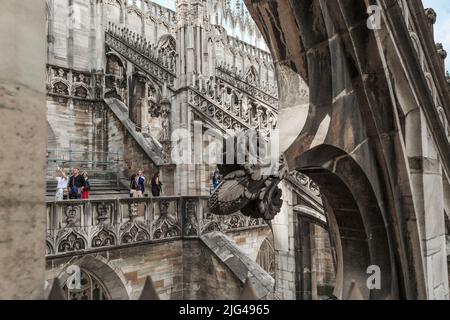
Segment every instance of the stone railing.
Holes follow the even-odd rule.
[[[47,65],[46,87],[48,95],[64,99],[91,100],[98,101],[102,98],[104,75],[100,73],[98,74],[85,72],[53,65]]]
[[[245,75],[226,64],[222,63],[218,63],[216,66],[216,76],[237,88],[266,103],[273,107],[274,109],[278,109],[278,90],[277,85],[266,82],[260,82],[256,80],[245,79]]]
[[[266,105],[258,102],[246,95],[225,86],[221,82],[203,81],[200,79],[193,79],[193,86],[188,89],[189,97],[188,101],[190,105],[225,130],[238,131],[248,129],[256,129],[267,132],[268,136],[271,130],[276,127],[277,115],[277,111]]]
[[[319,189],[318,185],[307,176],[297,171],[295,171],[286,176],[286,180],[290,182],[294,186],[296,190],[301,196],[304,201],[310,206],[314,208],[320,212],[324,212],[323,205],[320,189]]]
[[[163,49],[151,44],[142,37],[126,28],[121,28],[110,22],[105,35],[105,40],[106,44],[125,58],[162,83],[166,83],[170,87],[174,86],[176,75],[176,52],[174,51],[167,52]]]
[[[230,35],[227,35],[227,40],[228,44],[234,51],[238,51],[242,54],[239,55],[247,55],[256,56],[260,58],[269,64],[272,64],[273,62],[270,52],[263,50],[252,45],[244,41]]]
[[[266,226],[263,220],[245,217],[239,213],[228,216],[218,216],[210,214],[207,204],[207,197],[160,197],[156,198],[134,198],[83,200],[70,200],[55,202],[47,202],[47,230],[46,255],[56,255],[106,249],[116,246],[131,245],[135,243],[149,243],[157,241],[180,239],[186,237],[198,237],[203,234],[215,231],[229,232],[251,228],[258,228]]]
[[[234,113],[232,110],[228,110],[217,103],[213,100],[206,97],[196,88],[188,88],[188,100],[191,107],[192,107],[200,113],[207,119],[208,119],[217,125],[226,132],[231,131],[238,131],[247,129],[251,128],[247,121],[241,120],[239,116],[239,111]]]

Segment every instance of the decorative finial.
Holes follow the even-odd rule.
[[[434,9],[432,8],[427,8],[426,10],[425,8],[425,13],[428,19],[430,24],[435,24],[437,19],[437,15]]]
[[[445,60],[447,56],[447,53],[445,49],[444,51],[443,44],[441,43],[437,43],[436,46],[437,51],[439,55],[440,55],[443,60]]]

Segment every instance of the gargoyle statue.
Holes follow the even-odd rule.
[[[239,211],[243,214],[252,218],[262,218],[267,221],[272,220],[281,209],[282,201],[281,197],[282,193],[278,185],[285,175],[282,165],[277,165],[277,170],[268,171],[267,165],[258,161],[256,164],[248,164],[218,165],[219,170],[224,178],[217,188],[214,191],[209,200],[210,209],[213,214],[222,215],[229,215]]]

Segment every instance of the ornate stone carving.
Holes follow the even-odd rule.
[[[92,90],[91,85],[91,77],[89,74],[70,69],[64,69],[56,66],[48,65],[47,70],[47,90],[49,94],[53,94],[64,97],[69,98],[86,99],[90,99]]]
[[[106,202],[102,202],[96,205],[97,216],[97,219],[99,224],[105,224],[108,220],[110,218],[113,204],[111,203]]]
[[[54,254],[54,250],[52,245],[51,242],[50,243],[47,239],[46,244],[46,255],[49,255]]]
[[[114,245],[116,244],[115,237],[113,232],[103,227],[102,227],[92,239],[92,244],[90,245],[94,248],[109,246]]]
[[[175,237],[181,235],[181,229],[177,220],[170,216],[168,210],[171,202],[167,200],[162,200],[159,202],[160,212],[160,216],[155,222],[153,226],[153,237],[156,239],[162,239]]]
[[[167,82],[169,87],[173,87],[175,78],[175,66],[176,52],[174,51],[167,55],[165,55],[166,51],[170,49],[170,45],[168,45],[162,49],[153,48],[151,44],[142,37],[136,34],[130,30],[125,28],[120,28],[115,25],[110,23],[106,33],[105,41],[108,46],[113,49],[121,55],[162,83]]]
[[[67,227],[75,227],[77,220],[78,214],[81,209],[81,206],[79,205],[69,205],[65,207],[65,211]]]
[[[196,214],[196,206],[197,202],[194,200],[187,200],[185,204],[185,216],[184,231],[184,235],[187,236],[194,236],[198,235],[198,225],[199,227],[198,220]]]
[[[445,49],[444,51],[443,44],[441,43],[437,43],[436,46],[437,51],[443,61],[444,60],[447,58],[447,53]]]
[[[272,220],[276,214],[280,211],[282,203],[281,196],[281,190],[277,187],[281,179],[277,176],[271,176],[265,177],[259,174],[260,167],[244,165],[228,173],[226,165],[221,167],[221,172],[225,175],[224,180],[214,192],[209,200],[210,209],[212,213],[220,215],[229,215],[234,213],[240,211],[245,215],[254,218],[262,218],[265,220]]]
[[[426,8],[425,11],[425,13],[428,19],[430,24],[432,24],[432,25],[436,23],[437,15],[434,9],[432,8]]]
[[[210,233],[216,231],[221,231],[221,228],[219,223],[215,221],[214,221],[207,224],[202,231],[202,234],[205,234]]]
[[[130,199],[126,198],[119,200],[120,205],[116,205],[116,201],[111,200],[88,200],[87,206],[93,208],[93,219],[87,216],[81,220],[81,226],[63,226],[54,225],[47,230],[46,247],[46,254],[50,255],[76,251],[103,248],[108,249],[107,247],[146,241],[169,239],[184,237],[197,237],[204,233],[214,231],[231,232],[245,228],[257,228],[263,226],[263,220],[246,217],[240,212],[227,216],[220,216],[209,213],[206,203],[207,197],[191,197],[187,198],[180,197],[167,199],[162,198],[152,199],[148,198]],[[159,206],[159,217],[155,220],[140,220],[132,214],[133,220],[122,216],[121,208],[128,209],[127,205],[135,201],[150,206],[155,204]],[[47,202],[47,214],[51,216],[50,221],[55,223],[65,216],[65,211],[67,206],[66,202]],[[117,217],[125,220],[119,221],[110,217]],[[112,220],[107,223],[106,215]],[[178,220],[183,218],[183,226]],[[89,210],[82,213],[90,215]],[[198,209],[203,205],[203,210]]]
[[[120,228],[121,234],[121,243],[131,243],[145,241],[150,240],[150,235],[146,228],[146,225],[139,221],[129,221],[124,225]]]
[[[172,219],[169,218],[161,219],[162,218],[158,219],[155,225],[155,230],[153,234],[154,238],[157,239],[164,239],[169,238],[176,237],[180,235],[180,229],[176,222]]]
[[[59,243],[58,248],[58,252],[66,252],[73,251],[82,250],[86,248],[86,243],[83,237],[74,231],[70,231]]]
[[[238,214],[233,214],[229,216],[226,222],[229,228],[233,229],[237,228],[241,228],[246,226],[246,222],[243,215]]]

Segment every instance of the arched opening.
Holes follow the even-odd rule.
[[[309,176],[320,188],[328,217],[330,230],[337,254],[337,267],[335,297],[346,300],[352,280],[366,299],[426,298],[424,269],[417,212],[411,200],[413,190],[409,180],[409,170],[402,139],[401,128],[397,121],[396,108],[392,92],[392,80],[388,73],[380,38],[367,27],[367,3],[355,0],[344,3],[340,1],[316,1],[310,0],[290,2],[280,1],[264,3],[254,0],[245,0],[248,9],[266,40],[273,56],[279,81],[280,104],[278,128],[297,128],[298,118],[304,117],[304,125],[296,132],[289,132],[289,145],[281,141],[284,161],[288,171],[297,170]],[[291,115],[301,102],[300,91],[295,82],[285,81],[282,77],[290,73],[299,75],[309,87],[308,108],[296,118]],[[382,276],[380,289],[369,290],[366,284],[371,275],[367,269],[372,266],[380,267]],[[399,8],[390,11],[401,12]]]
[[[398,286],[403,280],[396,269],[399,262],[393,248],[392,240],[389,235],[392,225],[383,214],[382,203],[379,203],[369,180],[354,159],[335,147],[323,145],[306,152],[303,156],[296,169],[307,175],[317,184],[321,191],[325,210],[327,214],[330,234],[336,250],[337,262],[336,284],[334,290],[334,295],[340,299],[345,299],[352,282],[355,282],[358,288],[366,299],[384,299],[401,298],[403,294]],[[367,271],[372,266],[378,266],[382,271],[380,289],[370,290],[367,285],[367,281],[370,275]]]
[[[275,277],[275,253],[273,245],[273,237],[271,233],[263,242],[261,245],[257,255],[256,262],[269,274],[273,277]]]
[[[66,283],[63,287],[63,293],[66,300],[110,300],[109,294],[108,292],[100,280],[94,275],[90,272],[84,269],[80,269],[80,279],[79,286],[71,286]]]
[[[125,285],[126,281],[124,276],[118,271],[112,268],[104,258],[87,255],[82,257],[72,259],[63,270],[58,277],[66,298],[69,300],[129,300],[129,295]],[[74,279],[72,270],[67,270],[71,266],[78,266],[72,269],[80,271],[80,283],[71,282],[74,285],[68,284],[72,281],[69,279]]]

